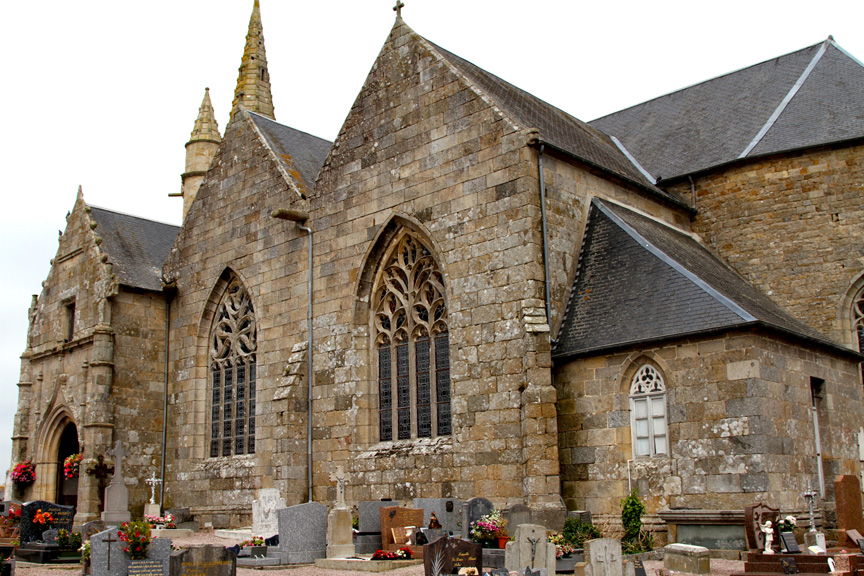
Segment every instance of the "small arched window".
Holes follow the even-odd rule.
[[[255,453],[256,346],[256,319],[250,296],[240,281],[235,278],[230,280],[218,307],[211,332],[209,356],[209,368],[211,391],[211,430],[210,457],[250,454]]]
[[[379,440],[384,441],[447,435],[451,435],[449,340],[444,284],[440,268],[428,248],[406,230],[396,236],[392,248],[388,252],[373,289],[374,335],[377,354],[379,417]]]
[[[637,371],[632,380],[630,389],[631,431],[634,457],[647,457],[659,455],[668,455],[667,423],[666,412],[666,387],[662,376],[658,369],[650,364],[644,364]]]

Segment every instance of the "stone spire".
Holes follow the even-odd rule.
[[[231,118],[241,107],[258,113],[275,120],[263,33],[260,11],[259,0],[255,0],[252,14],[250,19],[244,52],[239,72],[231,114]]]
[[[215,117],[209,93],[209,88],[205,88],[205,94],[188,143],[186,145],[186,161],[185,172],[181,175],[182,187],[180,195],[184,198],[183,211],[184,220],[194,199],[221,141],[221,137]]]

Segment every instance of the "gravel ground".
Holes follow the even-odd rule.
[[[237,568],[237,576],[316,576],[345,576],[350,573],[344,571],[319,569],[314,566],[305,565],[288,567],[277,569],[257,569]],[[80,565],[65,565],[45,566],[30,564],[25,565],[19,564],[16,568],[16,576],[71,576],[80,573]],[[240,542],[240,539],[224,539],[205,532],[199,532],[188,538],[173,538],[174,545],[182,547],[197,545],[214,544],[229,546]],[[739,561],[712,559],[711,564],[711,574],[718,576],[727,576],[735,572],[743,572],[743,562]],[[418,565],[391,571],[386,573],[391,576],[423,576],[424,570],[422,565]],[[663,561],[645,561],[644,565],[648,576],[659,576],[658,570],[663,569]],[[686,573],[672,572],[673,576],[691,576]]]

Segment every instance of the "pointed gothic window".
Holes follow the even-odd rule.
[[[864,288],[858,292],[853,301],[852,312],[852,327],[855,334],[855,341],[859,351],[864,352]]]
[[[256,347],[256,320],[250,296],[238,279],[231,279],[218,307],[211,334],[209,355],[211,387],[211,424],[210,457],[216,457],[255,453]]]
[[[379,439],[383,441],[451,435],[449,339],[445,293],[441,271],[430,251],[420,240],[405,231],[397,237],[376,281],[373,296],[375,346],[377,350],[379,413]]]
[[[645,364],[638,369],[631,382],[630,397],[630,404],[631,432],[634,457],[647,457],[659,455],[668,455],[666,404],[666,390],[662,375],[655,367],[649,364]]]

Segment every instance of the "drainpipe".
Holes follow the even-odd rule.
[[[696,205],[695,186],[694,179],[693,181],[692,175],[688,175],[691,187],[691,205],[694,209]]]
[[[167,287],[166,293],[167,297],[166,306],[165,331],[165,347],[164,373],[163,396],[163,419],[161,449],[160,500],[160,507],[164,505],[165,478],[166,464],[167,428],[168,414],[168,397],[169,375],[169,352],[170,340],[169,336],[170,324],[170,309],[174,296],[174,287]]]
[[[544,262],[545,300],[545,311],[548,323],[550,327],[550,340],[551,338],[551,324],[552,326],[551,311],[550,282],[549,264],[548,243],[547,226],[546,199],[544,175],[543,164],[543,155],[545,146],[541,143],[538,156],[539,185],[540,189],[541,203],[542,238]]]
[[[307,359],[307,382],[308,386],[307,401],[307,463],[308,501],[313,503],[313,460],[312,437],[312,405],[313,383],[313,281],[313,238],[311,228],[303,225],[308,219],[308,214],[300,211],[283,209],[276,209],[270,215],[274,218],[296,222],[300,230],[306,232],[309,238],[308,263],[308,307],[307,316],[308,336]]]

